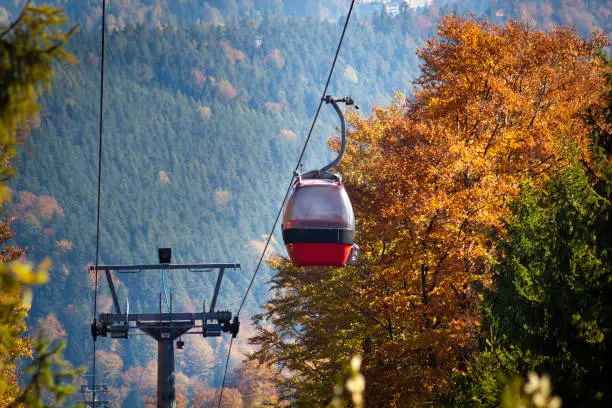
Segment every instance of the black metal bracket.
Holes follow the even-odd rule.
[[[96,341],[98,336],[106,337],[108,333],[107,327],[105,324],[97,322],[95,318],[92,323],[90,328],[94,343]]]
[[[239,331],[240,323],[237,316],[235,316],[231,325],[230,326],[230,333],[231,333],[233,338],[236,338]]]
[[[355,109],[359,110],[360,109],[359,105],[357,105],[352,97],[348,96],[347,96],[343,98],[335,98],[330,95],[326,95],[322,100],[328,104],[344,103],[348,106],[354,105]]]

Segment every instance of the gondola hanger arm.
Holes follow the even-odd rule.
[[[326,172],[337,165],[340,161],[345,151],[346,147],[346,128],[345,119],[343,113],[339,107],[337,103],[343,103],[349,106],[354,105],[357,110],[359,107],[351,97],[349,96],[342,98],[335,98],[330,95],[328,95],[321,99],[327,104],[331,104],[335,110],[340,120],[341,124],[341,147],[338,156],[330,163],[319,170],[320,174]]]

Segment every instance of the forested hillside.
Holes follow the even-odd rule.
[[[316,106],[342,26],[314,20],[265,17],[259,23],[247,19],[238,24],[161,29],[146,25],[115,32],[107,38],[100,258],[103,264],[156,262],[156,248],[166,246],[174,248],[174,262],[241,262],[243,270],[225,274],[219,306],[234,311],[241,300],[286,187]],[[13,213],[18,244],[28,247],[32,259],[53,255],[52,284],[38,291],[31,315],[32,328],[44,328],[60,337],[67,335],[69,355],[73,364],[88,364],[92,345],[88,327],[92,320],[93,284],[85,267],[94,261],[100,46],[96,37],[82,30],[71,41],[69,47],[81,63],[70,67],[60,66],[50,95],[46,96],[36,133],[20,157],[20,176],[14,183]],[[394,90],[409,87],[416,65],[415,49],[421,34],[407,29],[390,35],[374,28],[355,24],[345,44],[330,89],[333,94],[353,96],[364,109],[388,101]],[[140,335],[124,342],[100,339],[102,367],[111,373],[110,385],[128,384],[137,389],[133,377],[121,378],[121,372],[145,366],[156,353],[155,344]],[[218,386],[223,368],[220,357],[228,343],[191,337],[187,338],[186,351],[191,363],[182,366],[184,375],[198,378],[197,382]],[[167,286],[174,296],[175,310],[200,310],[205,299],[210,300],[214,282],[208,274],[171,274]],[[159,274],[119,275],[119,297],[129,300],[131,312],[145,312],[158,310]],[[333,155],[325,143],[337,124],[335,114],[324,109],[304,165],[317,168]],[[259,276],[244,313],[240,340],[244,345],[249,334],[249,317],[268,296],[265,282],[270,278],[265,271]],[[110,297],[103,280],[99,311],[110,311]],[[243,358],[239,346],[233,357],[237,362]],[[283,250],[275,244],[272,253]],[[126,397],[125,387],[118,397]]]
[[[240,262],[243,270],[226,274],[218,306],[235,311],[247,286],[310,125],[342,28],[337,18],[346,13],[347,1],[220,1],[200,2],[186,0],[181,2],[148,1],[109,2],[109,34],[106,40],[104,137],[100,255],[102,264],[157,263],[156,247],[172,246],[175,262]],[[90,364],[92,345],[89,328],[93,315],[93,283],[86,267],[94,261],[96,203],[101,1],[57,1],[82,28],[67,46],[81,62],[75,66],[58,66],[51,93],[46,95],[31,139],[18,158],[20,177],[12,182],[15,241],[28,249],[31,260],[52,256],[51,284],[37,290],[29,322],[33,333],[43,327],[50,335],[68,339],[68,357],[74,365]],[[609,6],[603,1],[574,3],[483,2],[437,3],[419,13],[409,12],[395,17],[377,13],[352,21],[330,86],[330,94],[354,97],[367,118],[375,107],[390,105],[395,90],[411,97],[419,73],[417,51],[444,13],[470,11],[499,23],[516,16],[549,30],[553,24],[573,24],[585,36],[595,29],[610,30]],[[154,396],[156,344],[144,336],[135,336],[126,341],[99,339],[99,369],[107,374],[115,403],[133,407]],[[228,339],[207,340],[194,336],[186,338],[186,350],[176,354],[181,373],[176,382],[185,404],[190,397],[212,398],[207,386],[219,388]],[[121,300],[129,299],[131,312],[157,311],[161,284],[158,274],[117,275]],[[175,310],[200,310],[203,300],[209,300],[214,282],[208,274],[176,273],[168,277],[168,288],[174,294]],[[246,340],[255,333],[248,320],[273,294],[265,283],[273,276],[267,268],[259,275],[242,316],[242,330],[232,356],[235,367],[251,349]],[[306,156],[305,168],[318,167],[334,155],[325,143],[335,132],[336,116],[325,107]],[[265,378],[268,388],[274,373],[250,362],[234,374],[228,398],[255,400],[248,392],[254,378]],[[447,391],[446,378],[436,374],[452,366],[450,353],[422,379],[430,391]],[[110,311],[111,299],[102,279],[99,311]],[[345,354],[362,346],[360,338],[350,338],[351,331],[345,333]],[[24,2],[17,1],[2,5],[7,11],[0,18],[14,16]],[[356,182],[360,167],[348,168],[356,192],[365,187]],[[467,289],[462,282],[444,289],[451,295]],[[366,278],[381,284],[387,282],[384,267],[382,274]],[[446,339],[462,334],[463,327],[446,330]],[[473,345],[468,341],[455,349],[470,355]],[[422,342],[417,349],[431,356],[440,344],[429,350]],[[284,254],[278,235],[271,252]],[[436,325],[437,317],[424,317],[425,325]],[[400,356],[409,344],[390,349]],[[331,393],[332,381],[316,391]],[[468,261],[480,266],[481,259],[472,254]],[[421,359],[413,367],[427,366],[431,360]],[[408,319],[405,324],[412,330],[419,325]],[[367,168],[380,157],[361,164]],[[335,364],[326,375],[334,376]],[[392,165],[385,174],[394,175]],[[369,375],[378,376],[376,366]],[[369,207],[364,198],[360,208]],[[385,301],[374,305],[384,309]]]
[[[184,26],[192,24],[221,25],[238,21],[245,16],[258,21],[265,15],[274,14],[282,18],[293,17],[310,17],[318,21],[325,20],[336,22],[347,13],[350,1],[346,0],[200,0],[115,0],[107,2],[109,17],[109,29],[114,30],[124,30],[127,26],[142,24],[169,26]],[[587,35],[598,28],[610,33],[612,8],[606,0],[572,1],[551,0],[547,1],[475,0],[458,1],[454,0],[432,0],[426,9],[420,11],[421,16],[413,22],[421,30],[434,24],[440,16],[453,12],[468,13],[497,22],[512,18],[522,19],[548,29],[556,25],[574,25],[582,35]],[[72,21],[79,22],[86,31],[99,29],[102,0],[53,0],[53,4],[66,10]],[[382,2],[362,4],[358,2],[355,7],[355,17],[362,21],[366,20],[373,21],[383,10]],[[26,0],[12,0],[0,5],[0,21],[16,14]],[[394,19],[390,19],[385,24],[392,28]]]

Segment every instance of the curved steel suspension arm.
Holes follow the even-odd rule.
[[[328,95],[323,99],[327,104],[331,103],[337,114],[340,120],[341,124],[341,148],[337,157],[330,163],[324,167],[319,170],[319,172],[325,172],[334,167],[339,163],[345,151],[346,147],[346,128],[345,119],[343,114],[338,105],[338,102],[342,102],[348,105],[355,105],[356,109],[359,109],[359,106],[355,104],[354,100],[350,97],[346,97],[341,99],[335,99]]]

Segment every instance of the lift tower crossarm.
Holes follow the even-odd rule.
[[[111,273],[109,272],[114,271],[122,273],[135,273],[150,270],[210,270],[219,269],[219,273],[210,311],[212,312],[215,305],[221,280],[225,269],[240,269],[241,265],[237,263],[213,263],[209,264],[152,264],[130,265],[89,265],[89,272],[98,271],[104,271],[108,283],[116,313],[122,314],[121,308],[119,303]]]
[[[100,323],[110,324],[112,321],[122,320],[130,322],[159,322],[159,320],[166,321],[182,321],[211,320],[217,320],[223,322],[229,322],[232,316],[230,312],[222,311],[215,311],[217,312],[181,313],[183,312],[173,313],[138,313],[123,314],[101,313],[100,316]]]

